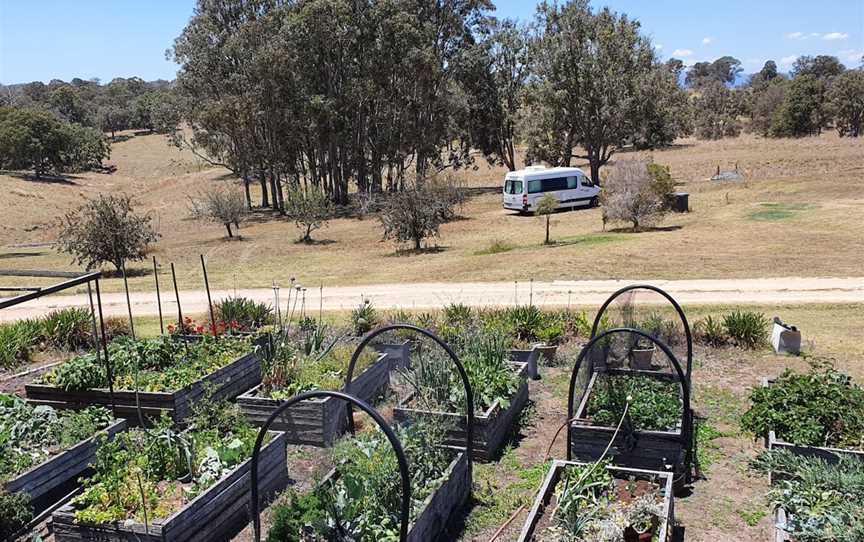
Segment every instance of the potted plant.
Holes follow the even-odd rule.
[[[630,365],[633,370],[656,370],[652,363],[656,347],[655,343],[651,340],[644,337],[639,337],[630,351]]]

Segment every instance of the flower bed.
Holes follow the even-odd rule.
[[[176,432],[165,417],[149,434],[137,429],[123,434],[98,452],[93,476],[83,480],[84,492],[52,514],[56,542],[81,540],[163,542],[229,540],[247,524],[250,482],[251,454],[257,431],[243,421],[237,411],[229,417],[212,413],[196,420],[194,426],[205,428]],[[283,434],[271,432],[260,454],[259,481],[262,500],[267,499],[287,484],[286,442]]]
[[[672,485],[673,477],[671,473],[609,466],[606,462],[588,464],[556,460],[552,464],[520,534],[519,542],[541,541],[562,541],[584,539],[637,541],[646,540],[665,542],[670,539],[672,526],[674,522]],[[596,535],[589,539],[588,534]]]
[[[13,530],[22,527],[25,518],[42,509],[68,491],[93,460],[99,443],[95,435],[105,435],[109,440],[126,427],[125,420],[113,420],[107,410],[97,407],[92,407],[79,412],[69,411],[58,412],[46,406],[33,406],[16,397],[0,395],[0,478],[1,498],[15,500],[21,504],[19,520],[6,516],[11,507],[3,506],[0,515],[0,537],[4,538],[11,534],[6,528]]]
[[[763,379],[760,387],[753,390],[751,397],[752,406],[742,418],[742,428],[764,437],[766,446],[769,450],[784,449],[799,455],[821,457],[829,461],[835,461],[839,452],[864,460],[864,390],[858,386],[846,375],[835,370],[829,366],[816,364],[806,373],[785,372],[775,380]]]
[[[345,430],[347,425],[346,402],[330,397],[322,399],[312,399],[304,401],[291,408],[276,420],[271,427],[276,430],[285,432],[287,441],[293,444],[308,444],[318,446],[330,446]],[[237,402],[247,419],[256,426],[261,426],[285,399],[295,394],[316,389],[341,389],[344,384],[342,373],[347,370],[347,360],[349,356],[341,355],[341,360],[334,360],[336,364],[335,369],[341,369],[336,378],[314,383],[308,382],[285,393],[276,393],[268,387],[266,382],[239,396]],[[375,355],[371,353],[361,357],[358,367],[359,373],[351,382],[351,394],[370,404],[389,386],[389,374],[391,365],[387,354]]]
[[[401,486],[396,457],[382,432],[360,434],[356,440],[346,440],[334,447],[334,461],[338,470],[333,470],[308,494],[293,492],[272,507],[272,524],[267,540],[271,542],[301,539],[300,531],[310,540],[352,539],[357,540],[397,540],[399,535],[399,513],[401,501]],[[428,542],[437,538],[469,499],[471,482],[466,454],[439,445],[443,429],[420,422],[409,427],[396,427],[397,434],[407,457],[411,479],[410,522],[407,540],[411,542]],[[337,526],[343,535],[337,537]]]
[[[573,457],[579,461],[593,461],[600,458],[614,434],[628,396],[632,399],[628,413],[633,426],[628,429],[623,426],[607,454],[617,466],[656,471],[663,471],[672,468],[679,473],[683,466],[686,449],[683,443],[681,425],[683,414],[679,383],[668,373],[611,370],[607,373],[593,373],[572,421],[570,444]]]
[[[492,459],[504,444],[519,414],[528,402],[529,396],[527,364],[511,362],[509,368],[519,379],[518,389],[507,399],[497,398],[482,411],[474,415],[472,457],[485,460]],[[466,440],[465,415],[454,412],[444,412],[419,408],[413,393],[399,403],[393,412],[394,418],[398,423],[407,423],[413,420],[431,418],[443,423],[448,427],[445,442],[449,446],[462,447]]]
[[[152,420],[167,412],[177,423],[190,415],[194,404],[206,394],[210,400],[232,399],[261,381],[261,360],[259,352],[264,346],[265,338],[259,338],[253,342],[246,338],[224,337],[217,339],[205,336],[196,341],[186,341],[173,337],[162,337],[138,341],[122,340],[112,342],[109,352],[114,370],[114,394],[117,416],[137,419],[136,396],[145,417]],[[25,385],[26,395],[32,402],[62,408],[78,408],[88,405],[111,406],[104,365],[98,361],[94,353],[72,359],[52,370],[35,383]],[[145,360],[137,377],[135,370],[139,351]],[[141,391],[134,392],[136,380]]]

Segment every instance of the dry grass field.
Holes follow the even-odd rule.
[[[225,241],[223,227],[190,221],[187,198],[214,184],[236,182],[222,169],[209,167],[191,154],[169,147],[161,135],[139,135],[113,145],[111,162],[118,168],[113,174],[85,173],[57,182],[39,182],[17,175],[0,175],[0,239],[0,268],[72,268],[69,256],[58,254],[49,246],[56,232],[51,224],[67,210],[100,193],[126,192],[136,195],[141,209],[151,212],[162,236],[153,253],[160,261],[177,263],[181,288],[201,288],[198,253],[207,256],[211,281],[216,288],[269,286],[273,280],[285,283],[292,275],[305,283],[344,285],[393,282],[605,278],[729,278],[799,276],[860,276],[864,240],[864,141],[839,138],[833,133],[814,138],[775,141],[748,136],[715,142],[681,141],[673,147],[651,153],[656,162],[669,165],[680,189],[690,193],[691,214],[669,216],[656,230],[637,233],[615,229],[603,231],[599,209],[556,213],[551,233],[556,244],[544,247],[542,221],[503,211],[498,193],[481,193],[471,198],[460,211],[463,218],[443,226],[435,252],[397,254],[393,244],[381,241],[380,225],[375,218],[339,218],[313,236],[323,242],[311,245],[295,244],[298,232],[291,222],[258,212],[242,229],[243,241]],[[453,172],[457,180],[473,188],[499,186],[505,171],[488,167],[481,157],[475,170]],[[738,165],[746,180],[722,183],[708,180],[718,166],[727,171]],[[152,279],[142,275],[132,279],[133,289],[151,289]],[[122,287],[119,280],[108,280],[105,288],[114,291]],[[635,153],[621,153],[615,159],[630,159]],[[147,262],[129,267],[147,268]]]

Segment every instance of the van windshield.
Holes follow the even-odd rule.
[[[505,188],[504,190],[506,194],[521,194],[523,191],[523,185],[522,181],[516,180],[505,180]]]

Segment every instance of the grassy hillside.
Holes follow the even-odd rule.
[[[177,263],[181,288],[201,287],[198,253],[208,257],[211,282],[221,288],[268,286],[274,279],[284,284],[292,275],[307,284],[354,284],[410,281],[611,278],[723,278],[789,276],[858,276],[864,231],[864,141],[838,138],[834,133],[800,140],[767,140],[748,136],[716,142],[685,140],[670,148],[652,153],[655,161],[669,165],[680,189],[690,193],[691,214],[670,216],[657,230],[639,233],[613,230],[603,232],[599,209],[559,213],[553,216],[552,235],[556,245],[544,246],[542,221],[503,211],[497,192],[473,196],[460,212],[463,218],[443,226],[437,252],[397,255],[393,244],[380,242],[381,232],[377,219],[340,218],[315,235],[322,243],[307,246],[293,242],[299,234],[292,223],[261,212],[242,228],[243,241],[225,241],[223,228],[188,220],[187,196],[215,183],[237,183],[222,169],[209,167],[188,153],[169,147],[160,135],[139,135],[113,145],[111,162],[118,168],[114,174],[85,173],[60,182],[37,182],[18,175],[0,175],[0,203],[5,211],[0,226],[0,268],[72,268],[67,255],[59,255],[47,245],[57,234],[51,223],[66,210],[101,192],[125,192],[137,195],[141,209],[152,212],[162,237],[153,254],[161,261]],[[505,171],[488,167],[481,158],[475,170],[453,173],[469,187],[499,186]],[[737,162],[745,182],[715,182],[708,180],[718,167],[732,170]],[[143,276],[131,279],[134,289],[150,289],[153,279]],[[120,281],[110,280],[106,289],[119,289]],[[628,159],[636,153],[622,153],[615,158]],[[147,268],[147,262],[129,268]]]

